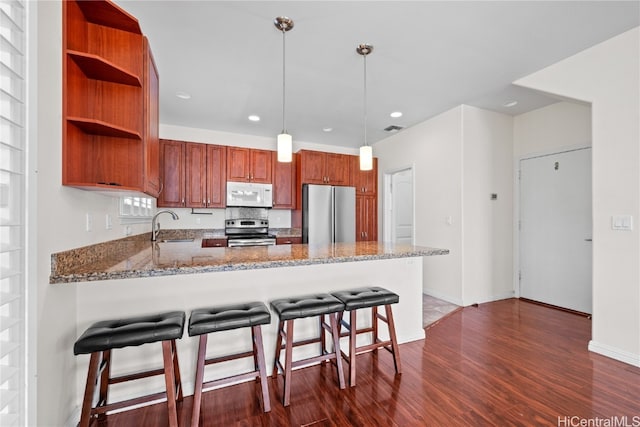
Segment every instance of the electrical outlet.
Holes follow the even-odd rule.
[[[87,232],[91,232],[92,231],[93,221],[92,214],[88,213],[86,213],[86,230]]]

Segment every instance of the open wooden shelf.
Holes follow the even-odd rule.
[[[78,1],[78,5],[85,17],[89,22],[137,34],[142,34],[142,32],[137,19],[115,4],[111,2],[83,1]]]
[[[81,129],[85,133],[93,135],[107,136],[114,137],[141,140],[142,138],[141,134],[138,132],[107,123],[103,121],[78,117],[67,117],[67,121]]]
[[[78,66],[88,78],[139,87],[143,87],[139,77],[96,55],[72,50],[67,50],[67,54]]]
[[[64,0],[63,5],[63,133],[62,185],[109,194],[146,194],[157,197],[160,190],[159,173],[158,103],[159,89],[158,75],[148,41],[142,33],[137,19],[110,0]]]

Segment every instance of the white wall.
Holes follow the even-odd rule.
[[[423,292],[460,305],[469,305],[513,296],[512,248],[512,152],[512,117],[468,106],[459,106],[375,144],[374,153],[379,159],[379,188],[383,188],[384,174],[410,166],[414,166],[415,218],[415,241],[417,245],[433,246],[449,249],[451,253],[444,257],[424,258]],[[490,193],[498,193],[498,200],[490,201]]]
[[[541,153],[561,152],[565,149],[573,149],[579,147],[591,147],[591,105],[583,103],[560,102],[514,117],[514,158],[520,158]]]
[[[29,231],[38,233],[33,237],[37,247],[29,252],[36,256],[30,260],[37,268],[29,283],[30,296],[36,299],[37,397],[37,425],[63,425],[69,415],[69,408],[76,404],[73,392],[65,392],[65,384],[75,380],[76,361],[72,349],[77,336],[76,323],[76,286],[50,285],[48,281],[51,269],[50,260],[51,253],[123,237],[125,229],[115,220],[112,231],[104,228],[104,216],[109,213],[115,219],[118,211],[116,199],[61,186],[61,154],[62,80],[61,71],[62,9],[61,2],[38,2],[36,7],[32,5],[38,21],[36,55],[37,59],[36,96],[37,103],[28,107],[37,109],[29,135],[29,148],[38,163],[29,167],[36,180],[30,199],[35,199],[35,206],[30,207],[30,216],[35,213],[36,225]],[[85,213],[93,214],[94,224],[93,231],[85,232]],[[134,233],[144,232],[140,226],[133,226]]]
[[[383,175],[410,166],[414,167],[414,178],[415,244],[450,249],[449,255],[438,257],[424,257],[423,292],[462,305],[462,107],[459,106],[374,144],[374,156],[378,157],[379,183],[380,195],[383,195]],[[447,224],[447,217],[452,217],[452,225]],[[379,206],[384,202],[379,195]],[[383,222],[380,214],[379,229]],[[379,230],[379,236],[385,235]]]
[[[592,108],[593,216],[593,316],[592,339],[589,345],[591,350],[640,366],[640,234],[637,223],[640,218],[640,83],[640,26],[517,81],[518,85],[591,103]],[[630,213],[635,219],[634,231],[615,231],[611,229],[611,215]]]
[[[463,106],[463,236],[463,304],[466,305],[513,297],[514,293],[513,272],[513,138],[513,117],[469,106]],[[491,200],[491,194],[497,194],[497,200]]]

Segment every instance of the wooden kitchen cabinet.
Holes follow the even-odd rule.
[[[186,189],[186,207],[197,208],[224,208],[226,204],[226,183],[225,179],[226,161],[226,146],[197,143],[185,143],[186,151],[185,155]]]
[[[143,143],[144,145],[143,152],[145,169],[143,174],[144,184],[144,192],[154,197],[158,197],[161,188],[160,177],[159,134],[159,77],[156,65],[147,38],[144,38],[145,54],[144,72],[145,78],[143,83],[144,89],[144,108],[146,119],[144,125],[145,131]]]
[[[295,152],[292,157],[292,162],[286,163],[277,161],[277,152],[272,152],[273,178],[273,209],[296,209],[296,189],[297,185],[296,172],[296,168],[298,155]]]
[[[161,190],[157,202],[157,207],[184,207],[186,202],[185,171],[185,145],[182,141],[164,140],[160,140],[160,162]]]
[[[377,241],[377,197],[369,195],[356,195],[356,241]]]
[[[224,208],[226,203],[226,146],[178,141],[161,140],[161,168],[163,172],[163,189],[157,202],[158,207]]]
[[[359,167],[359,156],[351,156],[351,178],[350,185],[356,188],[356,195],[377,195],[378,173],[378,159],[374,157],[373,160],[373,169],[369,171],[361,171]]]
[[[228,240],[225,238],[218,238],[214,239],[202,239],[202,242],[201,247],[227,247],[228,245]]]
[[[158,76],[148,44],[136,19],[111,1],[64,1],[63,6],[63,138],[62,181],[64,185],[90,190],[146,193],[155,197],[160,189],[159,176],[159,156],[157,108],[158,100]]]
[[[293,244],[301,244],[302,242],[302,237],[276,237],[276,245]]]
[[[337,185],[348,186],[350,179],[350,156],[341,154],[314,151],[310,150],[299,150],[300,178],[300,184],[316,184]]]
[[[240,147],[227,147],[227,181],[242,182],[267,183],[272,183],[272,151],[266,150],[252,149]]]

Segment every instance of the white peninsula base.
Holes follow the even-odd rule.
[[[288,267],[167,276],[103,281],[77,287],[78,310],[77,315],[77,337],[94,321],[174,310],[184,310],[188,318],[192,309],[223,304],[254,301],[262,301],[268,306],[271,299],[368,286],[382,286],[400,295],[399,303],[393,306],[397,337],[400,343],[423,339],[425,334],[422,324],[422,257],[399,258],[353,262],[333,263]],[[162,366],[160,343],[113,351],[113,374],[135,372],[151,366]],[[177,343],[184,394],[193,394],[198,337],[189,337],[185,323],[185,334]],[[249,328],[210,335],[208,356],[250,349],[251,342]],[[111,402],[164,389],[163,377],[159,377],[114,387],[110,395]],[[205,371],[205,379],[222,377],[244,370],[252,364],[248,359],[208,367]],[[272,370],[278,317],[272,314],[272,324],[263,326],[264,347],[268,370]],[[89,355],[77,356],[76,394],[79,410],[85,383]],[[309,337],[319,331],[316,318],[296,322],[295,339]],[[294,349],[294,358],[319,351],[314,345]],[[361,309],[363,320],[358,323],[366,326],[365,311]],[[386,328],[381,326],[381,335],[386,338]]]

